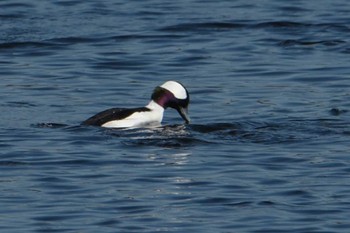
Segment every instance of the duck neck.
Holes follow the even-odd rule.
[[[152,100],[145,106],[145,107],[153,111],[157,111],[164,112],[164,108],[156,102]]]

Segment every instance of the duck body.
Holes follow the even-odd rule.
[[[189,101],[189,96],[188,92],[182,84],[174,81],[169,81],[155,88],[150,101],[149,104],[144,107],[136,108],[114,108],[108,109],[97,114],[82,122],[83,125],[99,126],[109,128],[126,128],[149,127],[159,126],[161,123],[163,118],[164,110],[168,107],[176,109],[184,120],[189,124],[189,118],[187,112]]]

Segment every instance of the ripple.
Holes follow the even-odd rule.
[[[68,125],[67,124],[55,123],[36,123],[38,124],[34,124],[30,125],[33,127],[40,128],[61,128],[68,127]]]
[[[35,107],[38,105],[27,102],[23,101],[14,101],[12,102],[8,102],[4,104],[1,105],[4,106],[13,107],[24,108],[30,108]]]
[[[160,128],[146,129],[116,130],[108,130],[108,134],[122,139],[121,141],[124,145],[129,146],[136,146],[134,145],[143,146],[156,146],[168,148],[172,148],[204,144],[211,143],[203,139],[192,137],[189,132],[184,125],[168,125],[170,126],[158,127]]]
[[[40,48],[55,47],[56,49],[57,44],[46,42],[24,41],[26,42],[12,42],[0,43],[0,50],[4,49],[8,49],[25,48]]]
[[[195,201],[200,204],[218,204],[222,205],[220,204],[232,205],[232,199],[230,198],[215,197],[211,198],[206,198]],[[235,203],[233,204],[237,206],[237,203]],[[242,206],[241,202],[240,205]],[[246,204],[245,202],[244,206]]]
[[[329,110],[330,115],[337,116],[344,114],[348,112],[348,110],[336,108],[331,108],[333,109]]]
[[[34,6],[33,4],[23,3],[18,2],[16,3],[2,3],[1,2],[0,7],[4,9],[5,8],[17,8],[15,9],[22,8],[33,8]]]
[[[208,143],[208,142],[199,139],[189,138],[158,138],[156,139],[140,139],[134,140],[136,139],[130,140],[125,140],[122,142],[124,145],[131,146],[136,146],[134,145],[143,146],[156,146],[168,148],[175,148],[189,146],[198,145]]]
[[[267,28],[271,27],[278,28],[298,28],[314,26],[311,24],[299,22],[287,21],[270,21],[268,22],[258,23],[253,26],[253,27],[260,28]]]
[[[11,20],[15,19],[22,18],[25,16],[21,14],[16,13],[18,14],[0,14],[0,19],[3,20]]]
[[[121,41],[140,40],[149,40],[153,42],[161,40],[162,41],[167,40],[171,40],[180,38],[184,38],[187,36],[182,35],[164,34],[129,34],[125,35],[121,35],[115,36],[108,38],[119,42]]]
[[[3,167],[9,167],[20,166],[24,166],[29,164],[25,162],[13,161],[0,161],[0,166]]]
[[[95,62],[93,66],[96,69],[106,69],[121,70],[136,69],[141,69],[146,66],[150,65],[152,63],[148,62],[139,60],[132,60],[134,59],[128,60],[124,59],[119,61],[115,59],[114,59],[110,61],[99,62]]]
[[[189,31],[193,31],[212,30],[230,30],[234,29],[247,27],[247,25],[238,23],[220,22],[206,22],[204,23],[191,23],[179,24],[171,26],[168,26],[160,29],[160,31],[180,32]]]
[[[338,45],[347,43],[346,41],[342,40],[328,40],[314,41],[308,40],[310,41],[304,40],[294,40],[288,39],[290,40],[284,40],[280,42],[279,41],[279,45],[284,47],[295,46],[308,46],[321,45],[329,47],[330,46],[336,46]]]
[[[90,132],[91,127],[77,126],[68,126],[64,124],[44,123],[34,125],[34,127],[45,128],[64,128],[71,131],[82,132],[102,133],[113,137],[120,141],[124,146],[153,146],[169,148],[188,147],[199,145],[221,144],[244,143],[273,144],[283,143],[290,144],[310,142],[322,138],[331,137],[337,135],[347,135],[350,130],[347,122],[331,119],[325,119],[305,120],[295,119],[293,120],[283,121],[271,123],[269,122],[247,121],[232,123],[215,123],[200,125],[201,124],[178,125],[171,125],[154,128],[122,129],[117,129],[93,128],[94,130]],[[293,162],[298,162],[300,159],[294,159]],[[280,159],[277,156],[276,160]]]
[[[161,31],[179,32],[194,31],[194,32],[198,31],[209,30],[211,31],[220,30],[249,29],[267,29],[271,28],[280,29],[303,29],[307,28],[311,30],[317,30],[321,29],[326,30],[348,32],[350,31],[349,27],[343,24],[330,23],[328,24],[324,23],[320,24],[316,24],[300,22],[290,21],[266,21],[268,22],[256,23],[246,23],[224,22],[214,22],[192,23],[186,23],[168,26],[158,29]]]
[[[48,40],[48,41],[61,44],[68,44],[70,45],[84,43],[89,43],[102,41],[105,39],[103,38],[85,37],[63,37],[61,38],[56,38]]]

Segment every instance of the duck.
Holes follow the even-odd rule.
[[[160,126],[163,119],[164,110],[168,108],[172,108],[176,110],[185,122],[187,124],[189,124],[190,120],[188,109],[190,98],[188,90],[180,82],[174,81],[168,81],[156,87],[152,93],[150,102],[145,107],[131,108],[112,108],[102,111],[82,122],[82,125],[103,127],[108,128],[132,128],[149,127]]]

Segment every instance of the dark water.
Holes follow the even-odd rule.
[[[350,112],[350,65],[350,2],[345,0],[325,1],[158,1],[27,1],[0,1],[0,110],[1,114],[0,131],[0,226],[1,232],[267,232],[349,232],[350,196]],[[114,130],[79,126],[80,122],[97,112],[112,107],[139,107],[147,103],[153,88],[167,80],[179,80],[187,87],[191,95],[190,113],[193,123],[185,126],[175,111],[166,111],[163,127],[154,129]]]

